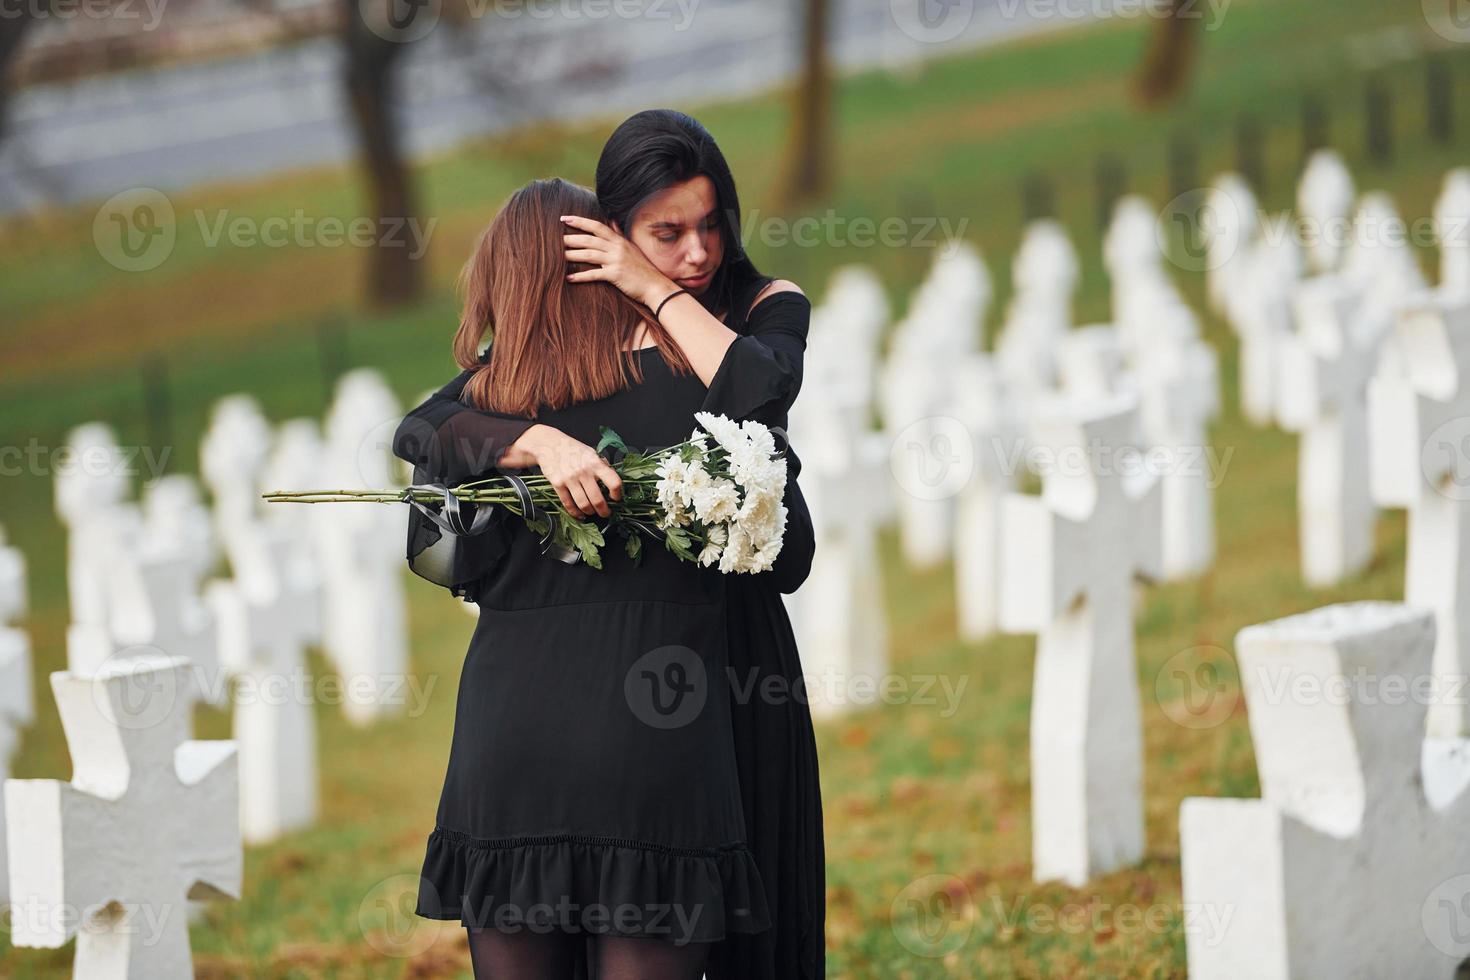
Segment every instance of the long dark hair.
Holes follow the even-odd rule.
[[[553,409],[605,397],[643,379],[638,354],[625,348],[643,322],[664,359],[676,373],[693,371],[681,349],[649,312],[606,282],[567,283],[566,274],[589,266],[565,261],[561,215],[576,215],[605,220],[592,191],[558,178],[534,181],[514,193],[490,223],[460,275],[465,297],[461,321],[453,346],[456,361],[462,368],[480,367],[465,385],[462,398],[482,409],[535,418],[541,406]],[[482,366],[477,350],[487,330],[493,334],[490,361]]]
[[[634,114],[617,127],[604,145],[595,172],[596,195],[603,211],[626,235],[639,207],[659,191],[702,175],[708,177],[714,186],[724,255],[701,301],[716,315],[731,311],[735,298],[753,283],[763,278],[745,251],[740,230],[740,209],[735,184],[726,160],[711,134],[696,119],[672,109],[649,109]]]

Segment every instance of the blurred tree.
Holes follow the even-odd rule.
[[[1154,24],[1149,45],[1134,85],[1135,96],[1144,106],[1155,107],[1164,105],[1178,97],[1187,86],[1194,64],[1201,17],[1197,0],[1166,0],[1165,9],[1160,12]]]
[[[39,17],[39,6],[32,3],[21,3],[13,11],[7,10],[0,17],[0,143],[4,142],[8,129],[8,118],[9,100],[14,82],[10,69],[26,35]]]
[[[367,294],[370,305],[383,308],[408,304],[419,298],[423,281],[419,262],[408,245],[409,222],[417,219],[414,183],[391,102],[396,65],[411,40],[426,33],[428,19],[438,17],[437,5],[421,0],[344,0],[346,7],[343,29],[346,91],[359,142],[360,158],[368,181],[371,204],[380,228],[368,263]]]
[[[832,181],[831,136],[831,80],[827,54],[827,32],[830,8],[829,0],[805,0],[803,12],[802,48],[802,68],[792,100],[786,172],[780,193],[784,206],[800,205],[824,197],[830,189]]]

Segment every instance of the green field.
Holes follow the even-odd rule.
[[[1211,318],[1207,336],[1220,348],[1227,409],[1212,438],[1231,463],[1216,500],[1220,561],[1203,579],[1146,590],[1137,628],[1147,747],[1148,859],[1080,889],[1030,883],[1028,737],[1032,637],[1007,637],[978,646],[956,640],[951,575],[903,570],[891,533],[882,541],[895,673],[968,679],[957,712],[924,705],[884,705],[819,728],[827,825],[830,973],[848,977],[1177,976],[1184,973],[1177,835],[1178,802],[1187,795],[1252,796],[1259,793],[1243,706],[1213,728],[1183,726],[1167,664],[1229,646],[1240,627],[1346,598],[1399,598],[1405,557],[1402,514],[1384,516],[1376,562],[1363,576],[1334,591],[1306,590],[1297,571],[1294,438],[1245,426],[1236,412],[1234,336]],[[1020,189],[1028,174],[1046,172],[1085,263],[1078,322],[1105,319],[1108,293],[1099,258],[1093,161],[1106,152],[1123,163],[1130,187],[1163,204],[1171,195],[1167,148],[1181,136],[1197,147],[1199,180],[1235,165],[1237,126],[1246,115],[1262,128],[1266,206],[1288,206],[1301,160],[1300,100],[1315,93],[1330,109],[1332,139],[1353,165],[1361,187],[1389,190],[1408,218],[1428,215],[1445,169],[1462,163],[1470,137],[1470,98],[1454,105],[1456,139],[1441,145],[1426,137],[1425,59],[1441,58],[1463,93],[1470,61],[1426,28],[1415,2],[1238,0],[1203,42],[1192,92],[1169,110],[1148,114],[1127,101],[1127,79],[1144,46],[1146,23],[1128,19],[896,72],[846,76],[837,89],[837,191],[811,218],[935,217],[960,222],[986,255],[1005,303],[1010,261],[1022,224]],[[324,323],[342,328],[346,366],[378,366],[406,401],[456,373],[448,352],[457,317],[452,278],[499,200],[526,179],[556,173],[586,183],[610,120],[578,128],[533,130],[468,146],[419,166],[425,215],[438,220],[429,255],[434,294],[422,308],[386,317],[359,309],[363,253],[351,248],[208,247],[194,220],[181,218],[175,253],[155,271],[125,274],[102,260],[92,243],[92,208],[33,215],[0,228],[0,447],[37,447],[45,461],[76,423],[106,419],[126,446],[147,443],[143,358],[157,354],[166,367],[172,472],[193,472],[209,404],[228,392],[251,391],[275,420],[323,413],[329,393],[320,340]],[[405,918],[444,773],[460,662],[473,624],[443,592],[413,578],[410,587],[415,672],[433,694],[424,714],[356,732],[331,707],[319,709],[324,815],[316,829],[247,853],[245,899],[212,909],[193,937],[201,977],[468,977],[463,931]],[[51,478],[44,464],[0,479],[0,523],[30,560],[40,722],[27,732],[13,776],[66,777],[71,767],[44,676],[64,664],[64,535],[53,514]],[[326,170],[170,195],[179,215],[353,217],[363,197],[353,170]],[[770,213],[787,113],[784,100],[775,97],[692,107],[726,148],[748,212]],[[887,285],[897,312],[930,263],[932,248],[774,245],[757,234],[750,245],[758,266],[799,282],[818,300],[831,269],[853,261],[872,265]],[[910,953],[891,921],[895,897],[926,875],[948,875],[960,911],[941,957]],[[1373,167],[1364,153],[1363,88],[1372,75],[1394,94],[1394,161]],[[12,950],[0,935],[0,976],[64,976],[72,951]],[[229,737],[228,717],[205,709],[199,737]],[[1180,286],[1203,309],[1203,277],[1180,271]]]

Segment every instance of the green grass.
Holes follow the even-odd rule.
[[[1294,438],[1245,426],[1235,411],[1235,346],[1227,329],[1210,319],[1207,336],[1221,351],[1227,410],[1211,437],[1232,458],[1216,504],[1221,558],[1203,579],[1148,589],[1139,610],[1138,660],[1146,723],[1148,854],[1144,863],[1076,889],[1030,883],[1028,728],[1032,638],[1010,636],[974,646],[956,640],[951,575],[904,570],[891,534],[882,541],[895,673],[966,683],[953,715],[927,704],[886,705],[819,727],[828,836],[829,940],[832,975],[860,977],[1182,976],[1177,810],[1183,796],[1258,794],[1243,706],[1211,729],[1179,726],[1170,679],[1185,650],[1229,647],[1240,627],[1344,598],[1400,596],[1404,553],[1402,515],[1384,517],[1375,565],[1341,589],[1308,591],[1297,574]],[[433,293],[421,308],[388,316],[357,308],[363,255],[354,249],[206,247],[191,216],[198,210],[264,218],[303,210],[314,218],[357,215],[363,194],[351,173],[332,169],[170,195],[181,220],[176,252],[154,272],[125,274],[103,262],[91,242],[91,208],[45,213],[0,228],[0,447],[39,447],[42,465],[7,466],[0,484],[0,521],[30,561],[34,608],[28,620],[39,678],[64,665],[64,536],[52,513],[51,470],[69,427],[98,417],[113,423],[125,445],[150,442],[139,359],[159,354],[168,368],[170,470],[193,473],[209,404],[230,391],[254,392],[273,419],[322,414],[328,397],[317,333],[324,321],[343,325],[348,365],[379,366],[405,400],[454,374],[447,347],[457,319],[451,279],[497,202],[527,178],[557,173],[587,183],[607,124],[540,129],[470,145],[419,166],[424,215],[439,220],[428,258]],[[1432,42],[1413,4],[1236,1],[1203,45],[1194,88],[1176,107],[1149,114],[1130,105],[1126,81],[1146,38],[1142,22],[1118,22],[901,71],[847,76],[838,87],[836,190],[807,216],[949,218],[984,250],[1005,303],[1010,255],[1021,231],[1020,186],[1029,173],[1045,172],[1085,261],[1078,322],[1107,317],[1091,166],[1100,152],[1118,157],[1133,189],[1167,200],[1166,146],[1179,133],[1196,142],[1201,180],[1234,164],[1233,131],[1243,113],[1265,127],[1266,206],[1288,206],[1301,156],[1297,110],[1303,93],[1318,92],[1332,109],[1333,139],[1353,164],[1362,186],[1389,189],[1409,217],[1428,214],[1443,171],[1461,161],[1464,145],[1434,146],[1424,138],[1423,65],[1419,54],[1393,55],[1395,38]],[[376,914],[396,902],[418,871],[447,756],[460,663],[473,624],[440,590],[410,580],[415,675],[433,693],[424,714],[356,732],[329,706],[319,708],[324,814],[317,828],[247,854],[245,899],[213,909],[193,938],[200,975],[216,977],[425,977],[469,975],[460,929],[413,922],[409,941],[440,937],[415,956],[395,956]],[[773,218],[772,201],[786,121],[783,101],[773,97],[693,108],[720,139],[738,176],[746,211]],[[832,268],[863,261],[879,270],[898,311],[933,256],[928,247],[775,246],[753,236],[755,261],[819,294]],[[907,950],[889,921],[903,888],[930,875],[945,875],[960,912],[946,956],[920,957]],[[1362,153],[1362,80],[1373,70],[1396,92],[1397,163],[1374,170]],[[40,722],[26,733],[14,776],[65,777],[70,771],[66,747],[43,680]],[[10,950],[0,935],[0,975],[64,976],[72,951]],[[1114,928],[1060,929],[1025,917],[1087,907]],[[1135,928],[1112,913],[1123,905],[1156,912],[1159,928]],[[228,717],[204,710],[200,737],[228,737]],[[1180,273],[1181,287],[1203,309],[1202,280]],[[1457,132],[1470,136],[1470,104],[1456,105]],[[1470,66],[1453,50],[1451,68],[1461,83]]]

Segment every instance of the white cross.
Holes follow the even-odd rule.
[[[248,844],[266,843],[291,830],[313,824],[318,814],[319,796],[313,689],[306,681],[305,644],[320,633],[321,597],[313,568],[306,563],[292,528],[275,522],[259,521],[235,527],[226,543],[236,579],[209,582],[204,596],[218,622],[222,663],[238,679],[234,699],[233,732],[240,751],[241,831]]]
[[[1466,441],[1470,436],[1470,294],[1425,294],[1424,298],[1401,314],[1396,330],[1400,350],[1404,353],[1407,377],[1377,376],[1369,387],[1370,444],[1372,453],[1371,491],[1381,506],[1408,508],[1408,544],[1405,602],[1436,611],[1437,637],[1433,663],[1436,679],[1442,686],[1428,711],[1429,735],[1470,736],[1470,707],[1461,688],[1470,671],[1470,534],[1470,473],[1466,469]]]
[[[1188,974],[1196,980],[1379,977],[1451,979],[1470,951],[1470,834],[1470,741],[1425,739],[1425,701],[1416,684],[1429,675],[1434,638],[1433,613],[1395,603],[1361,602],[1336,605],[1245,629],[1236,636],[1236,647],[1262,792],[1262,799],[1184,799],[1179,813]]]
[[[829,717],[861,705],[862,688],[875,689],[888,669],[888,631],[877,550],[878,512],[867,488],[883,483],[886,454],[876,455],[861,415],[846,411],[819,391],[817,397],[795,403],[790,421],[793,447],[810,447],[799,450],[803,463],[799,481],[810,511],[818,544],[806,582],[786,599],[798,639],[811,709],[815,715]]]
[[[958,628],[962,638],[974,642],[986,639],[998,629],[1001,572],[1000,541],[1001,500],[1017,483],[1023,431],[1021,420],[1013,414],[1014,404],[993,360],[986,354],[974,354],[957,361],[953,366],[955,394],[952,410],[956,419],[971,435],[975,468],[959,493],[955,523],[954,566]]]
[[[1137,861],[1143,854],[1142,737],[1134,653],[1132,587],[1135,576],[1158,577],[1162,560],[1159,481],[1123,450],[1136,445],[1136,400],[1123,396],[1071,407],[1037,428],[1041,445],[1051,451],[1051,462],[1044,465],[1042,497],[1011,494],[1003,500],[1001,628],[1007,632],[1038,632],[1031,723],[1031,754],[1034,876],[1039,881],[1059,878],[1078,886],[1097,874]]]
[[[16,549],[4,545],[4,530],[0,527],[0,781],[8,777],[11,761],[19,744],[21,728],[35,720],[30,642],[26,632],[7,624],[25,614],[28,604],[24,556]],[[4,809],[0,807],[0,905],[8,900],[9,886],[6,857]]]
[[[1163,576],[1166,581],[1202,574],[1214,561],[1215,543],[1207,424],[1220,414],[1219,360],[1213,348],[1193,334],[1186,320],[1165,320],[1156,325],[1154,343],[1136,355],[1136,382],[1141,396],[1141,429],[1153,455],[1162,462]]]
[[[1326,275],[1303,282],[1295,296],[1296,332],[1282,339],[1278,349],[1279,385],[1277,407],[1282,427],[1301,434],[1298,473],[1299,528],[1303,577],[1310,586],[1329,586],[1362,569],[1371,558],[1377,513],[1369,494],[1366,407],[1366,388],[1376,364],[1381,338],[1356,329],[1356,321],[1364,295],[1361,285],[1341,275]]]
[[[19,911],[11,919],[12,941],[18,947],[58,948],[77,935],[74,976],[91,980],[184,980],[193,976],[188,930],[188,899],[240,897],[243,860],[238,824],[237,775],[234,742],[189,740],[191,671],[185,657],[147,657],[111,663],[92,678],[56,671],[50,680],[73,759],[73,780],[8,780],[5,788],[13,902]]]
[[[218,636],[214,617],[203,599],[201,587],[203,577],[199,558],[186,552],[169,555],[140,555],[133,573],[139,583],[138,596],[119,611],[112,625],[112,636],[119,649],[110,655],[136,656],[145,651],[188,657],[197,675],[196,694],[219,708],[227,702],[227,691],[219,674]],[[79,670],[74,662],[70,669]]]

